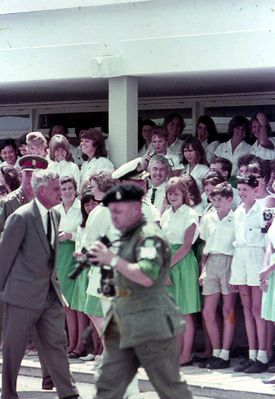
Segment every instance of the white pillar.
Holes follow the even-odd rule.
[[[128,77],[109,78],[109,139],[110,157],[116,168],[117,167],[126,162],[137,157],[137,145],[138,95],[138,86],[136,78]]]

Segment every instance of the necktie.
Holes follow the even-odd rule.
[[[157,188],[153,187],[152,189],[151,202],[153,205],[155,201],[155,199]]]
[[[51,219],[51,215],[50,211],[48,211],[47,216],[47,239],[50,246],[51,248],[52,244],[51,242],[52,238],[52,234]]]

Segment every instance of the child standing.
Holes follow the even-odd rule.
[[[246,330],[249,348],[249,359],[245,363],[241,364],[233,370],[237,372],[244,372],[249,374],[256,373],[260,373],[266,371],[268,367],[268,361],[266,348],[267,344],[266,339],[266,322],[261,316],[261,310],[262,294],[260,286],[259,274],[263,266],[265,251],[265,235],[262,231],[264,225],[261,205],[256,201],[258,186],[258,180],[256,176],[252,175],[247,175],[238,178],[237,185],[240,197],[242,202],[235,212],[235,251],[232,262],[230,284],[238,286],[239,291],[244,313]]]
[[[180,345],[182,348],[180,356],[181,365],[186,366],[192,364],[191,357],[195,332],[195,325],[192,313],[200,312],[200,298],[198,282],[198,266],[197,261],[191,247],[197,237],[198,217],[195,211],[191,207],[192,203],[185,185],[181,177],[173,177],[168,182],[166,189],[167,199],[171,207],[164,212],[161,219],[161,226],[171,245],[172,256],[170,268],[171,267],[170,280],[168,288],[179,308],[186,322],[186,328],[181,340]]]
[[[222,369],[230,366],[229,353],[232,343],[235,325],[235,321],[234,312],[237,294],[232,292],[229,285],[232,258],[234,251],[233,243],[234,239],[234,214],[231,208],[233,197],[233,190],[229,183],[224,182],[216,185],[210,195],[213,206],[212,212],[208,212],[201,221],[200,232],[200,236],[205,243],[202,258],[202,271],[199,282],[203,287],[202,293],[204,297],[203,317],[213,350],[212,356],[206,363],[205,367],[211,369]],[[221,296],[223,300],[222,310],[223,318],[223,332],[221,332],[217,318],[217,309]]]

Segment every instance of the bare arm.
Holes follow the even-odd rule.
[[[184,258],[191,249],[195,232],[196,228],[196,226],[193,222],[193,224],[187,228],[185,232],[182,246],[181,246],[173,256],[172,258],[170,267],[172,267],[183,258]]]

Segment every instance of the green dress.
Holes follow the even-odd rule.
[[[75,280],[71,280],[68,276],[72,271],[75,267],[75,262],[73,256],[75,245],[74,241],[66,240],[68,241],[59,242],[59,248],[57,258],[57,274],[60,284],[62,293],[69,305],[71,307],[73,293],[75,284]]]
[[[190,314],[198,312],[201,310],[200,295],[198,281],[199,274],[198,270],[198,266],[196,258],[192,250],[183,258],[170,269],[170,273],[171,285],[166,287],[173,297],[176,303],[179,308],[181,314]],[[170,247],[172,255],[180,248],[181,244],[171,244]]]

